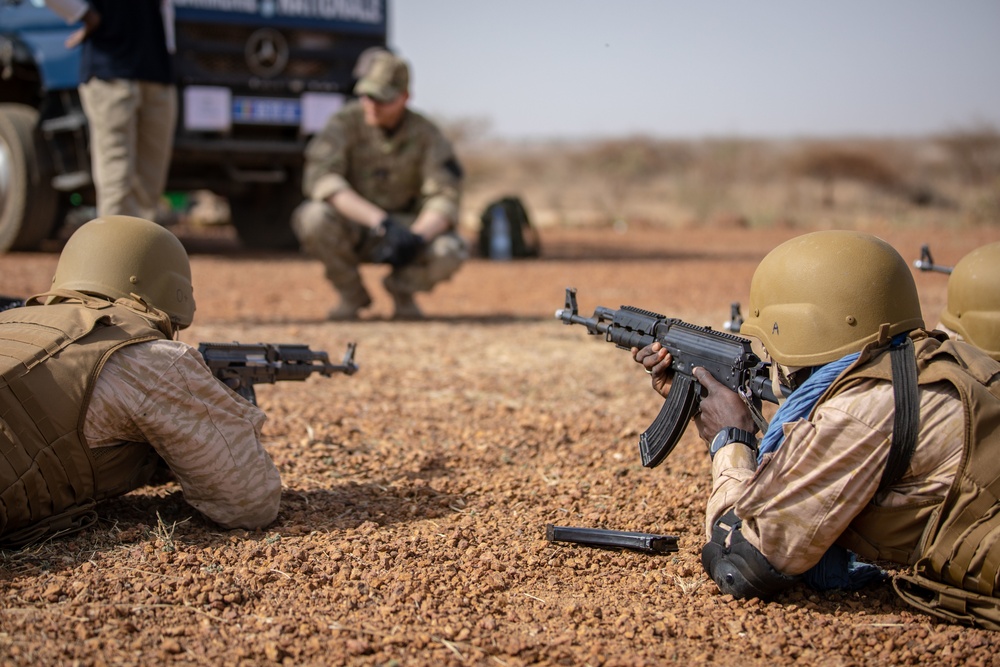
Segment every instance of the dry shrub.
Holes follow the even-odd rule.
[[[486,118],[474,117],[476,118],[463,118],[439,121],[441,130],[452,144],[459,148],[482,141],[489,133],[493,122]]]
[[[541,227],[602,227],[645,226],[678,227],[738,224],[745,226],[851,227],[890,221],[918,225],[950,221],[956,224],[996,224],[1000,217],[1000,136],[990,131],[961,132],[946,136],[887,139],[767,140],[726,137],[686,140],[633,136],[589,140],[507,141],[485,135],[488,125],[485,121],[445,123],[445,132],[452,137],[466,172],[462,225],[478,230],[480,214],[489,202],[506,195],[517,195],[531,208],[533,221]]]
[[[823,185],[823,204],[831,208],[835,203],[835,186],[838,181],[848,180],[863,183],[887,191],[897,190],[903,184],[900,176],[886,160],[870,151],[843,147],[838,145],[821,144],[807,147],[790,160],[790,170],[794,175],[820,180]]]
[[[680,171],[691,163],[691,154],[684,145],[656,141],[647,137],[637,136],[622,139],[604,140],[579,150],[577,164],[584,175],[603,186],[599,195],[603,210],[613,222],[623,220],[627,203],[633,192],[665,177],[674,170]]]
[[[984,184],[995,181],[1000,177],[1000,134],[992,127],[985,126],[972,129],[958,131],[939,137],[937,141],[950,155],[954,164],[964,178],[975,184]]]

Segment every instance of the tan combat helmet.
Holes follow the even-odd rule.
[[[166,313],[175,328],[181,329],[191,324],[195,310],[189,258],[183,246],[176,236],[159,225],[144,219],[126,216],[103,216],[85,223],[68,240],[60,256],[53,281],[53,289],[72,290],[113,299],[138,297],[147,304]]]
[[[961,335],[963,339],[982,350],[994,359],[1000,360],[1000,241],[973,250],[956,264],[949,278],[947,308],[941,316],[942,324]]]
[[[888,243],[872,235],[853,231],[835,230],[809,233],[783,243],[769,253],[758,266],[751,283],[748,319],[742,325],[739,333],[759,338],[774,361],[789,367],[819,366],[858,351],[872,341],[886,342],[893,335],[924,327],[915,283],[907,263]]]

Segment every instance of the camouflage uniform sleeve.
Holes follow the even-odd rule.
[[[745,490],[744,485],[752,478],[757,467],[756,457],[750,448],[738,443],[719,449],[712,461],[713,488],[706,509],[706,540],[711,540],[714,527],[720,518],[730,510]]]
[[[714,482],[708,517],[725,512],[730,504],[743,521],[742,534],[779,572],[795,576],[812,567],[870,501],[880,507],[900,507],[941,501],[949,489],[962,456],[964,413],[957,392],[951,387],[937,387],[921,391],[919,445],[904,479],[874,499],[887,460],[892,431],[893,397],[891,382],[866,381],[823,402],[811,419],[785,425],[785,439],[781,447],[750,475],[751,461],[735,458],[739,447],[721,449],[713,465]],[[721,456],[732,448],[733,456]]]
[[[342,190],[351,187],[346,179],[351,131],[351,124],[348,115],[342,111],[331,117],[321,132],[314,136],[308,144],[305,153],[305,164],[303,178],[303,191],[305,196],[314,201],[322,201]]]
[[[422,209],[435,211],[451,221],[453,225],[457,223],[462,189],[463,171],[449,140],[434,126],[428,138],[428,146],[423,167],[424,176],[421,188]]]
[[[224,527],[261,528],[273,522],[279,509],[281,486],[279,473],[260,441],[261,428],[266,418],[264,413],[224,386],[211,374],[197,350],[179,341],[162,340],[128,346],[113,354],[99,376],[88,411],[84,434],[91,447],[129,442],[148,442],[166,462],[181,485],[185,500],[201,513]]]

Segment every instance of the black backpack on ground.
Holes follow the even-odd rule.
[[[540,243],[537,232],[532,224],[522,201],[517,196],[508,196],[494,201],[487,205],[481,216],[481,226],[479,236],[479,252],[482,257],[500,260],[531,257],[538,257],[540,253]]]

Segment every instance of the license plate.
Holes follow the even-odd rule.
[[[237,96],[232,99],[232,119],[234,123],[255,124],[299,125],[301,121],[301,107],[299,99],[262,98]]]

